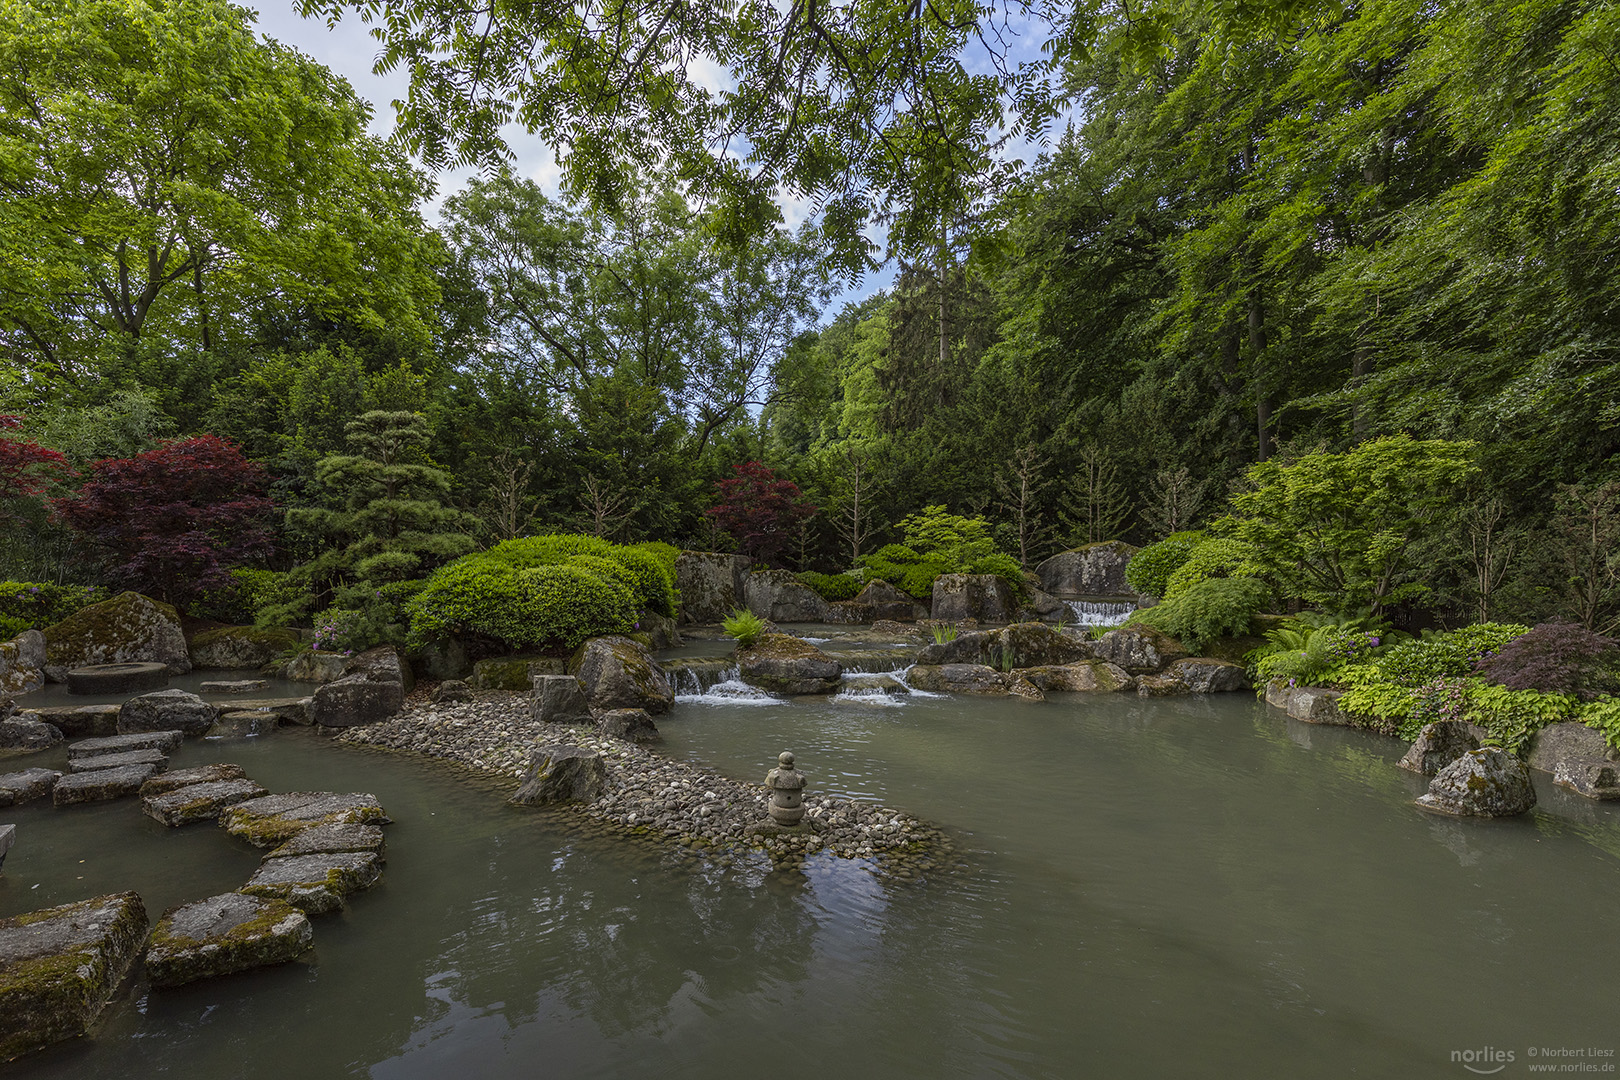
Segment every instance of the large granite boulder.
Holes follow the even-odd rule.
[[[674,694],[669,682],[646,647],[628,637],[614,635],[589,639],[569,661],[569,670],[579,681],[591,710],[598,711],[620,708],[643,708],[654,715],[666,713],[673,704]]]
[[[257,798],[228,807],[220,814],[219,823],[226,831],[259,847],[274,847],[307,829],[333,824],[388,824],[390,820],[374,795],[361,793],[295,792]]]
[[[659,738],[659,732],[650,715],[643,709],[617,709],[604,711],[596,717],[598,734],[636,742],[650,741]]]
[[[650,648],[656,651],[680,646],[683,642],[675,620],[651,611],[644,610],[638,615],[637,624],[640,633],[646,635]]]
[[[1045,592],[1061,597],[1104,596],[1136,596],[1125,577],[1126,567],[1137,549],[1118,540],[1083,546],[1052,556],[1038,565],[1035,571]]]
[[[170,731],[195,736],[204,735],[218,719],[218,708],[197,695],[178,689],[170,689],[140,695],[126,701],[120,708],[117,729],[120,734],[134,734],[158,731]]]
[[[189,639],[189,653],[193,667],[199,669],[230,669],[259,668],[298,646],[300,639],[297,631],[289,628],[260,629],[249,626],[224,626],[201,631]]]
[[[179,616],[174,608],[134,592],[124,592],[102,603],[91,605],[45,630],[47,676],[54,681],[65,681],[66,670],[93,665],[145,661],[164,663],[171,674],[183,674],[191,669],[191,662]]]
[[[313,941],[313,931],[306,915],[284,901],[239,893],[228,893],[176,906],[165,912],[148,939],[144,964],[148,979],[154,986],[175,986],[203,979],[288,962],[305,952]]]
[[[1291,718],[1313,724],[1339,726],[1352,726],[1351,718],[1339,707],[1339,700],[1343,695],[1343,691],[1330,688],[1302,686],[1288,689],[1286,693],[1278,692],[1284,702],[1283,706]],[[1272,703],[1273,691],[1268,686],[1267,703]]]
[[[0,1061],[87,1033],[138,956],[147,931],[148,917],[138,894],[130,892],[95,898],[0,920]]]
[[[567,745],[549,745],[533,750],[522,784],[509,801],[519,805],[534,806],[573,802],[593,802],[603,794],[606,781],[605,764],[597,750]]]
[[[828,620],[829,603],[787,570],[765,570],[749,574],[744,584],[744,606],[759,617],[776,623],[791,622],[824,622]]]
[[[1017,607],[1012,588],[1003,578],[988,574],[946,574],[934,579],[930,617],[938,621],[955,621],[974,619],[981,623],[996,623],[1012,621]]]
[[[404,693],[408,694],[414,689],[415,676],[405,655],[392,645],[380,645],[364,651],[349,658],[345,670],[345,674],[362,674],[374,682],[395,682],[400,684]]]
[[[1008,693],[1009,676],[986,665],[962,663],[940,665],[915,665],[906,672],[906,679],[909,685],[916,690],[988,695],[999,695]]]
[[[1458,816],[1503,817],[1525,813],[1535,805],[1536,798],[1527,766],[1516,757],[1498,747],[1471,750],[1440,770],[1431,782],[1428,792],[1415,801],[1417,805],[1427,810]]]
[[[842,674],[841,665],[814,645],[792,636],[778,633],[768,633],[760,636],[751,646],[738,650],[736,657],[743,681],[773,693],[789,695],[827,694],[837,690]]]
[[[530,699],[530,713],[534,720],[547,723],[568,724],[589,721],[591,717],[590,707],[578,679],[569,675],[541,675],[533,678]]]
[[[1425,725],[1408,751],[1397,764],[1401,767],[1428,776],[1433,776],[1465,754],[1479,748],[1479,740],[1475,737],[1467,723],[1460,721],[1440,721]]]
[[[344,676],[349,671],[349,658],[336,653],[322,652],[311,649],[299,653],[286,663],[279,672],[281,677],[290,681],[300,682],[323,683],[334,681]]]
[[[24,718],[0,719],[0,750],[6,750],[31,753],[48,750],[63,741],[64,737],[60,729],[46,721]]]
[[[1188,657],[1188,651],[1179,641],[1153,628],[1139,624],[1124,626],[1110,631],[1092,643],[1095,655],[1117,665],[1132,674],[1149,674],[1156,673],[1178,660]]]
[[[371,887],[381,878],[382,862],[375,853],[362,851],[328,853],[266,858],[240,891],[249,895],[283,901],[307,914],[324,914],[342,909],[347,896]]]
[[[0,695],[31,693],[42,688],[46,681],[46,639],[40,631],[29,629],[12,640],[0,643]]]
[[[374,724],[392,717],[402,707],[405,691],[399,680],[373,678],[368,672],[358,671],[319,686],[312,697],[309,712],[311,722],[320,727],[341,728]]]
[[[984,664],[1004,669],[1063,665],[1091,658],[1094,654],[1091,642],[1068,636],[1042,623],[1022,623],[991,631],[973,631],[958,635],[953,640],[926,645],[918,654],[917,662],[929,666],[956,663]]]
[[[863,605],[870,611],[872,620],[890,620],[898,622],[912,622],[929,617],[928,605],[914,598],[888,582],[881,580],[873,580],[865,585],[856,598],[856,603]]]
[[[1034,667],[1021,670],[1017,673],[1044,692],[1094,692],[1111,693],[1134,688],[1134,679],[1121,668],[1104,660],[1080,660],[1064,665]]]
[[[718,624],[743,605],[750,566],[747,557],[728,554],[684,551],[676,559],[676,585],[680,598],[679,620],[680,624]]]
[[[62,775],[59,771],[40,768],[31,768],[0,775],[0,807],[17,805],[48,796]]]
[[[1191,693],[1219,693],[1250,689],[1245,669],[1239,665],[1212,658],[1200,657],[1178,660],[1170,664],[1163,673],[1182,682]]]
[[[1620,752],[1609,746],[1601,732],[1578,722],[1564,722],[1543,727],[1532,739],[1527,760],[1530,767],[1552,773],[1557,785],[1591,798],[1606,799],[1620,798]]]

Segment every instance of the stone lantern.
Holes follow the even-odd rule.
[[[802,797],[806,777],[795,769],[793,753],[785,751],[779,755],[778,766],[768,773],[765,784],[770,793],[769,815],[774,824],[789,829],[800,824],[805,814]]]

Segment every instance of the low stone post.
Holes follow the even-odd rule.
[[[790,828],[796,826],[802,821],[805,812],[802,800],[805,776],[794,768],[795,759],[793,753],[784,751],[780,754],[778,767],[768,773],[764,786],[771,792],[769,814],[773,822],[779,826]]]

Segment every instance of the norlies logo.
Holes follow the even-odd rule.
[[[1487,1046],[1478,1049],[1456,1050],[1451,1051],[1451,1061],[1460,1064],[1471,1072],[1481,1075],[1490,1075],[1501,1072],[1507,1065],[1515,1060],[1515,1052]]]

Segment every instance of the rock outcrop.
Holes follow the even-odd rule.
[[[741,555],[684,551],[676,559],[676,584],[680,597],[679,622],[684,625],[695,624],[718,624],[744,605],[745,588],[749,575],[749,560]]]
[[[1556,784],[1590,798],[1606,800],[1620,798],[1620,752],[1609,746],[1601,732],[1579,722],[1565,722],[1547,726],[1539,731],[1532,740],[1527,760],[1530,767],[1552,773]]]
[[[606,768],[599,752],[593,749],[564,745],[549,745],[533,750],[522,784],[509,801],[519,805],[532,806],[551,805],[568,802],[593,802],[604,793],[606,778]]]
[[[171,674],[184,674],[192,666],[180,620],[174,608],[134,592],[124,592],[102,603],[91,605],[45,630],[46,648],[46,675],[53,681],[65,681],[66,670],[93,665],[145,661],[164,663]]]
[[[46,681],[45,667],[47,660],[46,639],[40,631],[29,629],[10,641],[0,642],[0,696],[31,693],[42,688]]]
[[[126,701],[120,708],[117,729],[121,734],[134,734],[158,731],[170,731],[193,736],[204,735],[218,719],[218,708],[197,695],[178,689],[169,689],[140,695]]]
[[[1125,577],[1126,567],[1137,549],[1118,540],[1084,546],[1052,556],[1038,565],[1035,570],[1044,591],[1058,597],[1076,598],[1086,596],[1136,596]]]
[[[939,621],[955,621],[974,619],[981,623],[998,623],[1012,621],[1017,607],[1012,588],[1006,581],[996,575],[984,574],[946,574],[934,579],[930,618]]]
[[[148,939],[145,955],[146,976],[154,986],[177,986],[203,979],[288,962],[305,953],[314,937],[307,915],[283,901],[239,893],[228,893],[177,906],[164,913]]]
[[[856,598],[857,603],[867,608],[873,621],[888,620],[899,622],[912,622],[929,617],[929,606],[914,598],[888,582],[880,580],[873,580],[865,585]]]
[[[791,572],[784,570],[765,570],[749,574],[744,585],[744,606],[759,617],[775,623],[792,622],[827,622],[829,614],[829,604],[821,596],[804,584]]]
[[[1425,725],[1412,745],[1398,763],[1400,767],[1428,776],[1434,776],[1465,754],[1479,748],[1479,741],[1470,730],[1470,725],[1460,721],[1440,721]]]
[[[1417,805],[1427,810],[1457,816],[1502,817],[1525,813],[1535,805],[1536,798],[1527,766],[1516,757],[1498,748],[1482,748],[1467,752],[1439,771],[1431,782],[1428,792],[1415,801]]]
[[[224,626],[201,631],[190,638],[188,645],[192,666],[198,669],[234,669],[262,667],[299,645],[300,639],[297,631],[289,628],[260,629],[249,626]]]
[[[593,712],[621,708],[642,708],[655,715],[666,713],[673,704],[674,694],[669,682],[645,646],[627,637],[614,635],[589,639],[569,662],[570,672],[578,679],[589,707]]]
[[[768,632],[760,636],[751,646],[738,650],[736,657],[743,681],[773,693],[789,695],[806,695],[831,693],[837,690],[842,674],[841,665],[814,645],[789,635]]]

